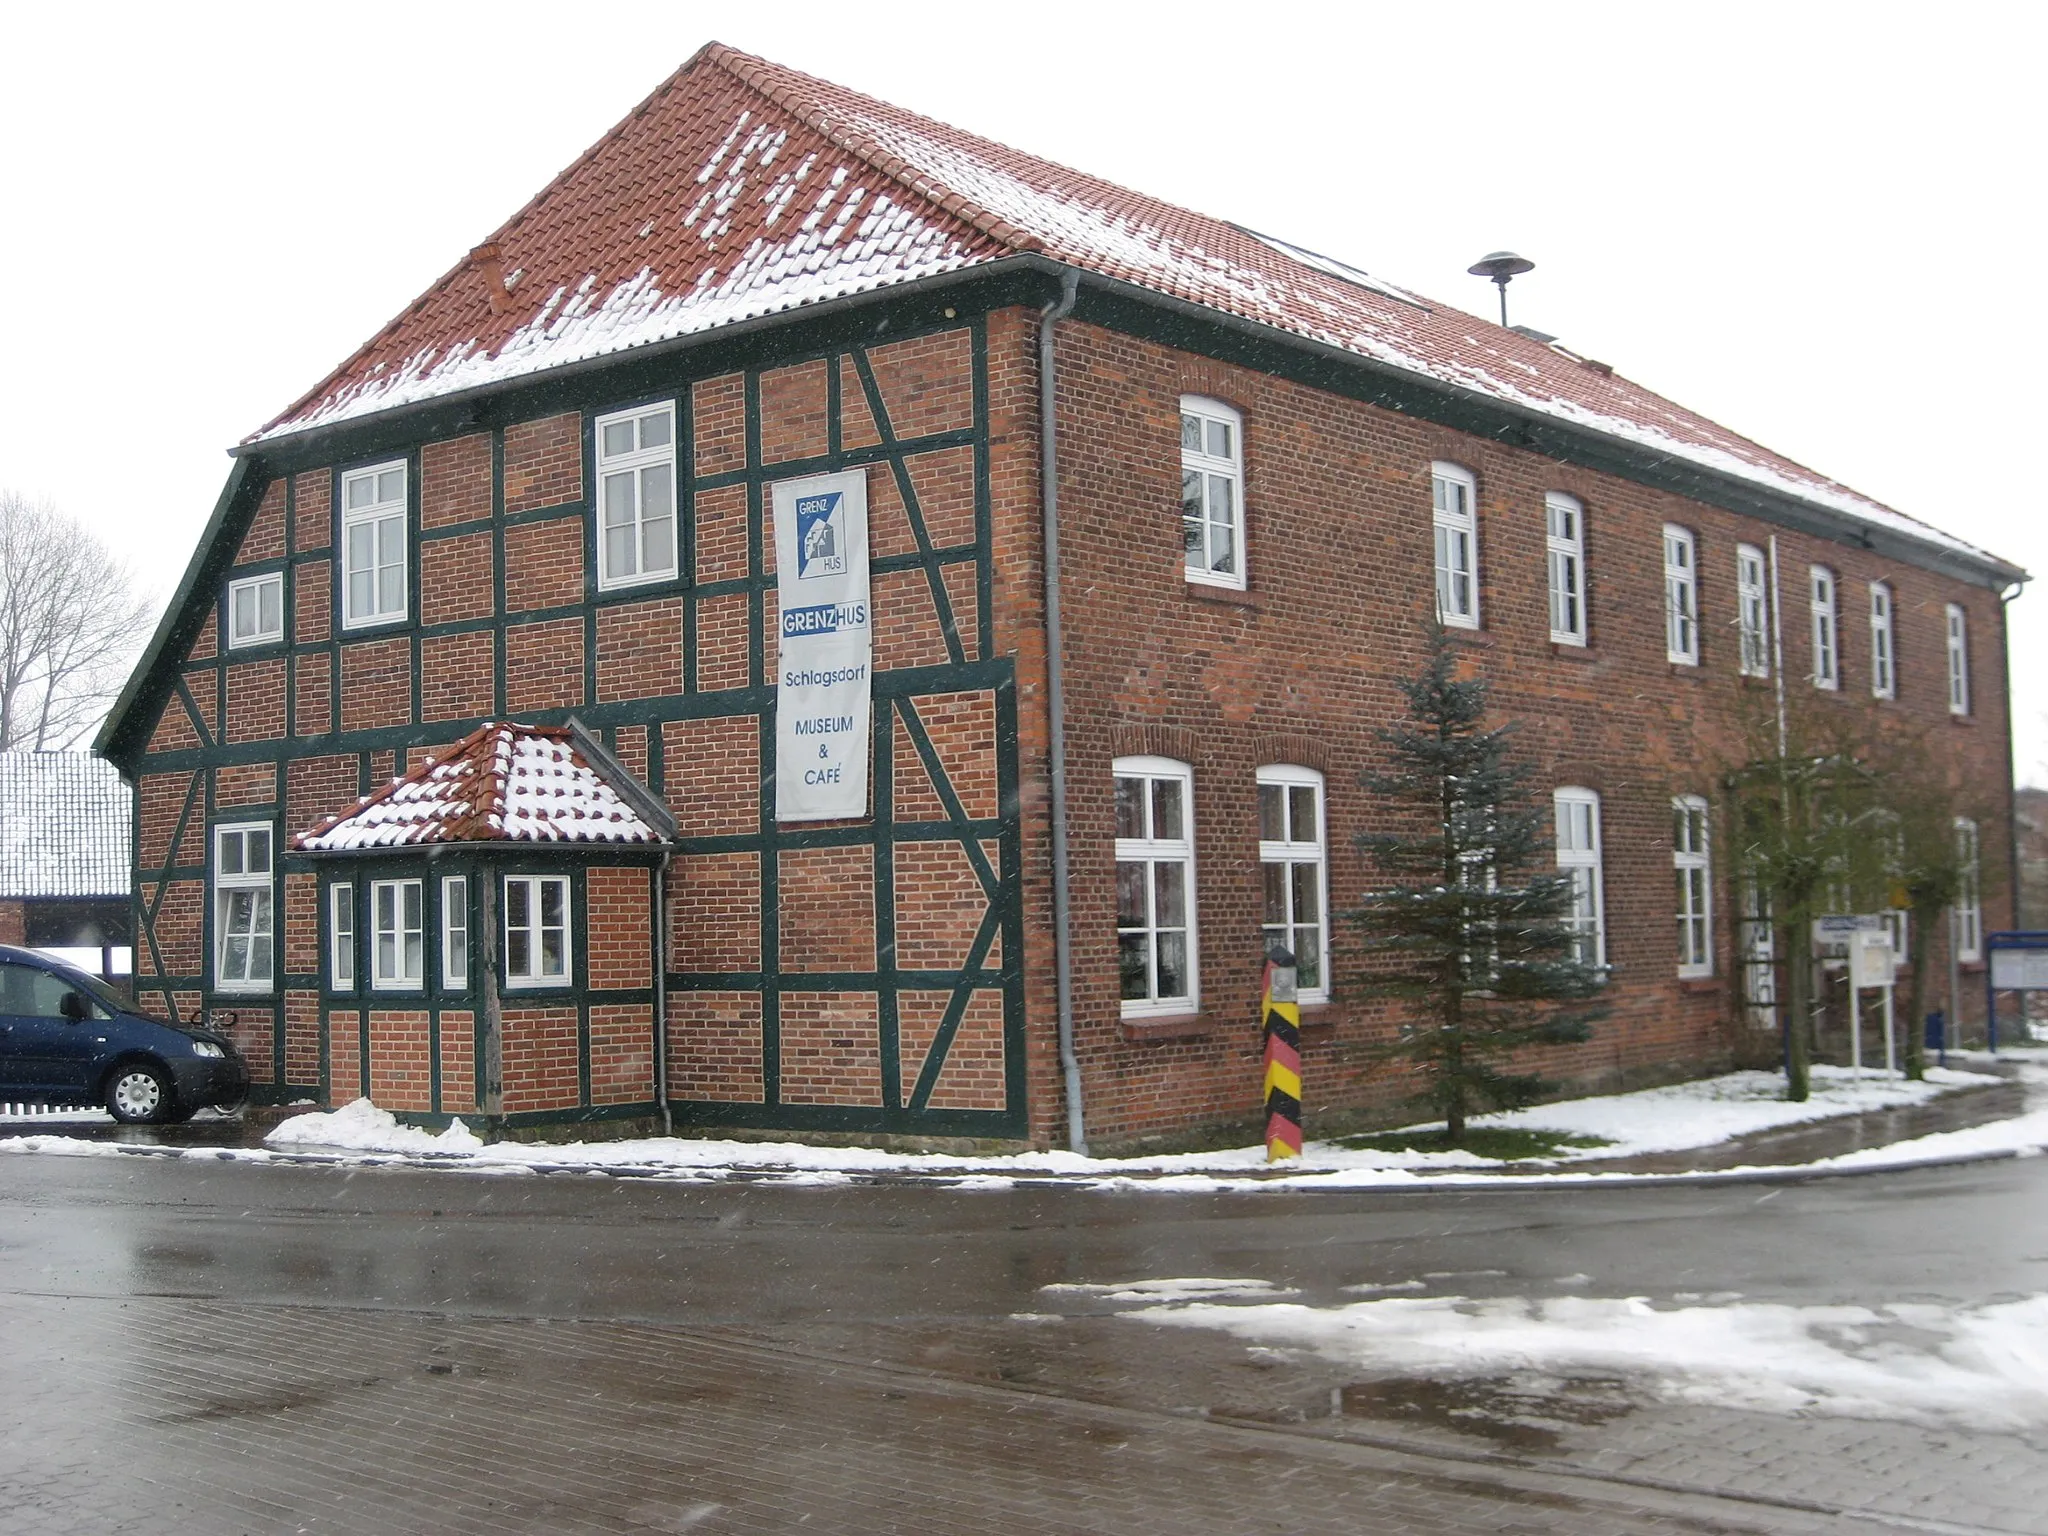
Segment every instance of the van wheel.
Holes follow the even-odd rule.
[[[171,1083],[163,1071],[145,1063],[134,1063],[120,1067],[109,1081],[105,1106],[117,1121],[128,1124],[161,1122],[171,1116],[174,1101]]]

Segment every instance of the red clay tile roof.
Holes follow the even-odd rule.
[[[1979,560],[1995,558],[1781,457],[1601,367],[1458,310],[1435,305],[1341,264],[1049,162],[715,43],[706,47],[493,235],[511,288],[504,314],[493,313],[484,277],[467,260],[251,440],[255,442],[746,320],[1029,253],[1263,325],[1718,471]]]
[[[499,842],[586,843],[660,843],[663,837],[612,784],[608,766],[591,762],[567,729],[488,721],[438,760],[430,758],[353,807],[293,837],[292,847],[304,851],[325,852],[454,843]]]

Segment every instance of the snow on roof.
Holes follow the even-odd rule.
[[[85,751],[45,752],[0,752],[0,898],[63,898],[126,897],[131,890],[132,793],[112,763]]]
[[[1455,309],[1434,305],[1344,262],[1114,185],[744,53],[712,43],[492,236],[512,277],[507,312],[494,316],[483,277],[465,261],[297,403],[251,437],[253,443],[825,301],[902,284],[1028,252],[1262,325],[1755,484],[1979,561],[1996,557],[1790,461],[1599,366]]]
[[[326,852],[469,842],[656,844],[664,838],[610,779],[616,766],[590,762],[570,729],[537,727],[508,722],[486,722],[438,760],[431,757],[355,806],[293,837],[293,846],[303,851]]]

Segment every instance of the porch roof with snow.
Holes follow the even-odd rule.
[[[675,824],[663,805],[578,726],[554,728],[488,721],[439,758],[431,757],[348,809],[292,837],[295,850],[318,853],[376,851],[451,844],[661,845],[674,836]]]

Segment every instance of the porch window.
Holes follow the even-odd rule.
[[[330,976],[332,989],[336,991],[353,991],[355,987],[355,963],[356,929],[354,892],[352,883],[339,883],[329,887],[330,921]]]
[[[441,880],[441,963],[443,988],[459,992],[468,986],[469,918],[466,876],[447,876]]]
[[[506,876],[505,881],[505,971],[507,986],[528,988],[567,985],[571,975],[570,896],[567,876]]]
[[[414,990],[423,985],[423,881],[414,879],[376,881],[371,884],[373,931],[373,988],[380,990]]]

